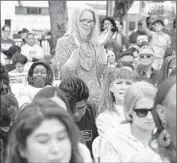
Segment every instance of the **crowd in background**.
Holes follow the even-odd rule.
[[[91,6],[83,5],[76,8],[73,13],[71,21],[69,21],[67,30],[64,36],[58,39],[54,53],[51,47],[51,32],[46,33],[41,40],[37,40],[34,33],[24,28],[19,33],[21,40],[20,46],[16,45],[14,41],[9,38],[11,30],[9,26],[5,25],[2,29],[1,42],[1,66],[0,70],[1,78],[0,86],[1,98],[0,127],[0,145],[1,161],[7,163],[22,163],[43,162],[47,163],[60,162],[167,162],[171,163],[176,162],[176,18],[174,18],[173,26],[169,32],[166,28],[163,20],[149,16],[138,21],[138,28],[130,36],[126,37],[123,33],[124,25],[120,19],[111,17],[105,17],[100,23],[97,15],[95,11]],[[50,60],[46,59],[46,56],[50,56]]]

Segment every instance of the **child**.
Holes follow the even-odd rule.
[[[9,72],[10,82],[11,83],[22,83],[26,81],[27,76],[27,72],[24,71],[25,64],[26,64],[28,60],[27,61],[27,57],[19,53],[15,55],[14,55],[12,59],[15,66],[15,69]]]
[[[116,66],[117,64],[116,60],[117,62],[117,56],[116,58],[117,55],[115,51],[110,49],[109,49],[107,50],[106,51],[107,57],[107,61],[108,67],[112,67],[112,68]]]
[[[124,95],[125,91],[129,88],[129,86],[137,80],[137,77],[134,71],[130,71],[125,69],[123,69],[114,68],[109,70],[108,71],[103,79],[103,84],[101,90],[101,98],[99,107],[98,111],[98,115],[96,119],[96,127],[97,125],[99,135],[101,136],[110,129],[115,127],[119,124],[124,120],[123,109]]]

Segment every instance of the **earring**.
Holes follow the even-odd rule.
[[[171,139],[170,135],[166,129],[164,129],[160,134],[158,138],[158,140],[159,144],[160,144],[165,147],[166,147],[170,146],[172,142]]]

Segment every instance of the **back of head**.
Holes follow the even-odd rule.
[[[81,79],[77,77],[68,77],[70,78],[66,78],[62,80],[59,86],[59,87],[64,93],[68,99],[71,107],[73,107],[70,109],[73,109],[75,107],[76,103],[82,101],[82,100],[86,100],[87,102],[89,95],[89,90],[85,82]]]
[[[80,155],[78,151],[78,144],[79,140],[78,133],[78,129],[72,119],[70,115],[54,102],[51,100],[42,99],[39,101],[34,101],[25,107],[20,113],[19,118],[17,122],[13,128],[10,134],[9,141],[7,149],[8,149],[7,153],[6,162],[21,163],[27,162],[26,158],[22,157],[20,151],[18,150],[22,149],[26,150],[26,143],[27,139],[34,131],[37,127],[39,127],[44,120],[52,119],[56,119],[64,125],[68,134],[71,144],[72,151],[71,152],[71,158],[70,162],[82,162],[81,158],[80,160]]]
[[[118,61],[125,56],[132,56],[133,58],[133,54],[132,51],[128,50],[126,51],[124,51],[119,54],[117,60],[118,58]]]
[[[142,82],[138,82],[131,85],[127,90],[124,96],[124,115],[127,121],[131,122],[132,120],[131,114],[132,114],[136,101],[140,99],[145,97],[149,99],[154,99],[157,91],[157,88],[151,84],[144,81],[140,81]]]
[[[6,52],[5,50],[5,54],[9,57],[7,58],[11,59],[15,53],[20,53],[21,52],[21,48],[20,47],[16,45],[12,45]]]

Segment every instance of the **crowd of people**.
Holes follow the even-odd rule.
[[[100,22],[97,13],[92,7],[85,5],[81,5],[74,10],[71,18],[68,23],[67,30],[64,36],[58,39],[56,44],[55,53],[51,53],[51,62],[45,60],[45,54],[50,52],[44,48],[44,42],[38,43],[34,34],[26,29],[22,29],[19,33],[22,39],[21,46],[17,46],[13,40],[9,38],[10,32],[10,27],[6,25],[2,28],[1,45],[0,84],[1,100],[0,123],[0,161],[6,163],[51,163],[108,162],[163,162],[176,163],[176,18],[174,18],[174,23],[171,34],[167,33],[163,20],[157,18],[152,20],[151,16],[143,18],[138,23],[138,29],[127,38],[123,33],[124,25],[119,18],[106,17]]]

